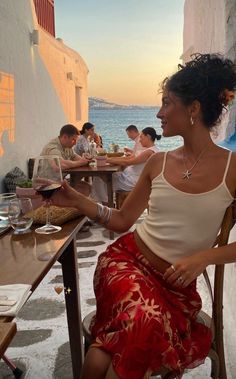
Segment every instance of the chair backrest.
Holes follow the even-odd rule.
[[[214,274],[213,285],[212,286],[208,275],[206,271],[204,273],[204,277],[206,281],[211,296],[212,302],[212,319],[214,326],[215,333],[215,337],[213,343],[213,347],[217,353],[219,358],[220,366],[220,378],[227,378],[226,374],[224,354],[223,329],[223,297],[224,275],[224,264],[220,265],[215,265],[215,270]],[[224,216],[219,234],[213,246],[214,247],[218,246],[218,247],[226,245],[228,242],[230,231],[233,225],[233,207],[231,204],[227,209]]]
[[[31,179],[32,179],[34,166],[35,160],[35,158],[29,158],[28,163],[28,178]]]

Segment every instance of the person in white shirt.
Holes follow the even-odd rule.
[[[131,149],[127,147],[124,148],[124,152],[126,156],[135,155],[136,155],[138,151],[143,151],[147,148],[143,146],[140,141],[140,134],[136,126],[131,124],[126,128],[126,132],[129,138],[135,142],[133,149]]]

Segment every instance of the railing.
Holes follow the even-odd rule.
[[[49,33],[55,37],[55,27],[54,6],[54,0],[34,0],[34,3],[38,21],[39,25]]]

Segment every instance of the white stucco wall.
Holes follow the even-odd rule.
[[[195,53],[207,53],[211,52],[220,53],[225,53],[225,0],[186,0],[184,7],[184,21],[183,44],[183,57],[184,61],[190,60],[190,54]]]
[[[183,51],[182,57],[184,62],[188,61],[192,53],[220,53],[233,60],[236,60],[236,0],[185,0],[184,11]],[[235,132],[236,121],[236,101],[229,111],[222,120],[221,124],[218,128],[218,134],[217,141],[221,141],[229,139]]]
[[[236,59],[236,0],[186,0],[184,10],[183,56],[182,57],[185,62],[190,59],[190,54],[198,52],[203,53],[221,53],[234,60]],[[232,378],[236,378],[236,335],[235,331],[236,317],[236,302],[234,301],[236,289],[236,263],[226,265],[225,272],[224,309],[224,326],[225,346],[228,377]],[[222,140],[235,133],[236,103],[223,119],[220,127],[218,140]],[[236,241],[236,227],[234,227],[230,237],[232,241]]]
[[[32,45],[30,35],[33,29],[38,29],[32,0],[0,0],[0,71],[13,75],[14,83],[15,123],[14,142],[9,142],[8,132],[3,132],[1,143],[4,153],[0,158],[0,190],[3,190],[2,179],[9,170],[17,166],[27,173],[27,159],[38,155],[44,145],[48,140],[57,136],[60,128],[67,122],[75,123],[77,127],[88,119],[87,78],[88,69],[80,56],[60,42],[55,40],[45,32],[40,29],[40,38],[39,45]],[[80,85],[83,89],[81,99],[82,108],[80,121],[76,123],[75,112],[70,109],[72,103],[75,108],[75,85]],[[69,68],[74,74],[74,80],[67,80],[66,73]],[[61,95],[63,88],[65,92]]]
[[[39,51],[41,57],[48,71],[57,94],[61,102],[62,107],[67,116],[69,122],[75,125],[79,129],[81,129],[84,122],[88,121],[88,95],[87,82],[88,68],[80,55],[76,52],[65,45],[61,39],[56,39],[41,29],[39,37],[40,38]],[[76,88],[79,88],[80,97],[79,102],[81,108],[79,114],[79,119],[76,113]]]

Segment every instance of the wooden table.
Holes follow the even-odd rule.
[[[88,219],[82,215],[81,217],[67,223],[62,226],[62,230],[54,234],[46,235],[42,235],[38,234],[33,231],[31,233],[20,235],[13,235],[11,231],[0,237],[0,250],[1,254],[0,275],[0,285],[21,283],[30,284],[33,292],[57,260],[62,264],[62,269],[65,292],[65,299],[72,361],[73,377],[79,379],[83,360],[83,345],[81,315],[79,287],[76,242],[76,235],[84,223]],[[12,321],[13,317],[0,317],[0,323]]]
[[[107,186],[108,202],[108,206],[110,207],[114,207],[113,189],[112,182],[112,174],[121,170],[121,167],[118,165],[111,165],[107,164],[106,166],[99,166],[101,167],[93,166],[83,166],[71,169],[64,170],[63,172],[67,174],[70,174],[70,182],[72,186],[75,186],[78,181],[79,180],[80,180],[84,177],[92,177],[96,176],[101,178],[106,184]],[[110,230],[110,239],[114,239],[114,232]]]

